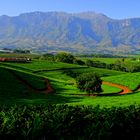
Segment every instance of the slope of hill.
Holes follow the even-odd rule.
[[[45,13],[41,12],[34,12],[30,13],[26,13],[15,17],[11,17],[4,15],[0,17],[0,48],[27,48],[36,51],[40,52],[61,51],[59,50],[74,52],[91,53],[96,52],[113,53],[111,52],[131,53],[135,51],[139,51],[140,47],[140,18],[136,18],[119,20],[112,19],[102,14],[91,12],[87,12],[81,13],[71,14],[60,12],[49,12]]]
[[[41,89],[45,89],[44,80],[43,78],[26,72],[16,70],[11,68],[1,67],[0,68],[1,77],[0,80],[0,103],[3,104],[20,103],[18,102],[26,103],[26,102],[35,100],[44,99],[46,98],[46,91],[40,90]],[[16,76],[18,75],[22,78],[20,80],[19,77]],[[14,75],[13,73],[14,71]]]

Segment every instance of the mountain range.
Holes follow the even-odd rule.
[[[120,19],[122,20],[114,19],[110,18],[105,15],[100,13],[90,12],[76,13],[54,12],[33,12],[31,13],[25,13],[18,16],[11,17],[6,15],[0,16],[0,49],[5,48],[16,49],[14,48],[28,49],[34,52],[38,52],[45,53],[50,52],[65,51],[79,53],[135,53],[140,51],[140,18]]]

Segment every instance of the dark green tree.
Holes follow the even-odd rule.
[[[102,92],[102,87],[101,89],[102,81],[99,76],[95,73],[85,73],[87,74],[82,74],[77,77],[76,79],[77,87],[82,91],[86,91],[88,93],[96,93],[94,92],[98,93]]]
[[[43,54],[40,58],[40,60],[46,60],[51,61],[55,61],[55,56],[53,54],[45,53],[47,54]]]
[[[73,63],[75,59],[75,58],[72,54],[64,52],[60,52],[62,53],[58,53],[56,56],[56,61],[67,63]]]
[[[79,59],[75,59],[73,62],[74,64],[83,65],[85,64],[85,62]]]
[[[88,59],[87,59],[85,63],[87,66],[92,67],[94,65],[92,60]]]

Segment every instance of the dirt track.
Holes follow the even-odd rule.
[[[140,88],[137,88],[134,90],[133,91],[131,90],[127,87],[122,85],[116,84],[109,82],[103,81],[102,85],[103,84],[104,84],[114,87],[120,88],[122,90],[120,91],[115,93],[111,93],[110,95],[110,93],[102,94],[94,93],[96,94],[72,94],[70,95],[75,95],[80,96],[78,95],[83,96],[94,96],[92,97],[101,96],[114,96],[115,94],[115,96],[119,94],[121,95],[131,93],[139,89],[140,89]]]
[[[13,71],[11,70],[8,71],[11,73],[12,73],[12,75],[26,86],[29,90],[37,92],[42,92],[48,94],[49,93],[53,93],[54,91],[54,90],[51,85],[48,79],[44,79],[45,87],[41,89],[38,88],[33,86],[32,84],[28,83],[28,81],[27,81]]]
[[[133,92],[132,90],[131,90],[127,87],[122,85],[116,84],[109,82],[107,82],[103,81],[103,85],[104,84],[115,87],[122,89],[122,91],[118,94],[127,94]]]
[[[45,85],[46,86],[42,89],[41,89],[34,87],[24,79],[20,76],[13,72],[14,71],[9,70],[13,75],[14,76],[20,81],[27,87],[29,88],[27,89],[38,92],[43,92],[48,94],[49,93],[53,93],[54,91],[54,90],[51,85],[48,79],[44,79]],[[133,91],[128,88],[128,87],[121,85],[109,82],[103,81],[102,85],[103,84],[104,84],[114,87],[120,88],[122,90],[119,92],[113,94],[126,94],[131,93],[139,89],[140,89],[140,87],[138,87],[134,90]],[[77,95],[87,96],[91,96],[102,95],[100,94],[74,94]],[[74,95],[73,93],[72,95]],[[105,97],[105,94],[104,95]],[[107,95],[108,97],[108,94]]]

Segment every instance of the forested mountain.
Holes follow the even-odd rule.
[[[22,14],[18,16],[13,17],[5,16],[7,15],[0,16],[0,48],[22,48],[29,49],[34,51],[43,52],[62,51],[66,51],[82,53],[92,53],[96,52],[105,53],[132,53],[140,50],[140,18],[125,19],[121,20],[112,19],[102,14],[92,12],[88,12],[78,13],[73,14],[61,12],[49,12],[45,13],[41,12],[34,12]]]

